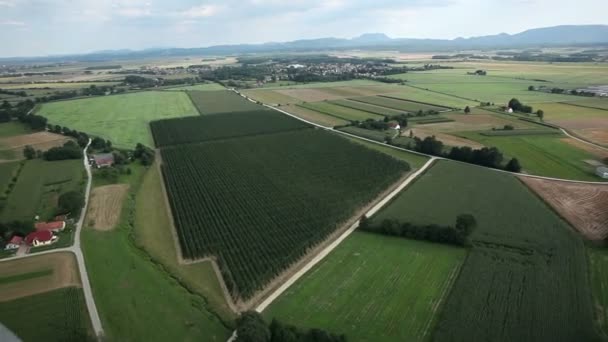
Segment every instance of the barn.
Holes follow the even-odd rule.
[[[30,233],[26,236],[25,240],[27,244],[35,247],[49,245],[56,242],[58,239],[58,237],[54,235],[51,231],[47,230],[39,231]]]
[[[93,155],[93,159],[94,163],[97,168],[110,167],[114,164],[114,155],[111,153],[106,153],[102,154],[97,154]]]
[[[65,221],[54,221],[52,222],[39,222],[35,224],[35,227],[36,231],[48,231],[57,232],[62,231],[65,229],[66,225]]]

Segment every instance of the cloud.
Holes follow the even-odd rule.
[[[9,20],[3,20],[5,21],[0,21],[0,25],[15,26],[26,26],[26,23],[21,21]]]
[[[188,9],[184,11],[178,12],[178,15],[185,18],[199,18],[210,17],[216,15],[221,10],[220,6],[214,5],[201,5],[199,6],[195,6]]]
[[[16,5],[17,4],[13,1],[7,0],[0,0],[0,7],[15,7]]]

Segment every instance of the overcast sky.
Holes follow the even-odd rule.
[[[466,37],[502,33],[515,33],[531,28],[568,24],[608,24],[608,0],[204,0],[0,0],[0,57],[15,56],[32,56],[87,52],[106,49],[140,49],[154,47],[199,47],[222,44],[286,41],[305,38],[334,37],[350,38],[367,32],[382,32],[392,37],[425,38],[447,38]]]

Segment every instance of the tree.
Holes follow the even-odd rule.
[[[76,191],[70,191],[60,195],[58,199],[58,213],[62,214],[71,213],[75,216],[79,213],[81,209],[84,205],[84,196],[80,192]]]
[[[536,113],[540,120],[542,121],[544,117],[544,111],[540,109],[539,108]]]
[[[466,106],[464,110],[465,115],[466,114],[470,114],[471,110],[469,106]]]
[[[512,172],[517,172],[518,174],[521,170],[521,166],[517,158],[512,158],[507,164],[505,167],[505,170]]]
[[[529,91],[534,91],[535,89],[536,88],[532,85],[531,84],[528,88]]]
[[[261,315],[255,311],[247,311],[242,313],[236,321],[237,342],[269,342],[271,338],[271,333],[269,328]]]
[[[95,149],[100,150],[105,148],[106,146],[106,142],[104,139],[97,137],[96,137],[92,139],[91,144],[90,146]]]
[[[477,225],[476,219],[470,214],[462,214],[457,216],[455,228],[458,233],[465,237],[470,235],[476,227]]]
[[[34,159],[36,156],[36,151],[32,146],[28,145],[24,147],[23,153],[24,157],[29,160]]]

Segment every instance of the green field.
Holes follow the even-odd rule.
[[[381,130],[371,130],[353,126],[346,126],[348,127],[343,127],[338,130],[355,135],[372,140],[380,142],[385,142],[386,138],[394,138],[397,133],[395,130],[379,131]]]
[[[466,249],[359,232],[354,232],[326,258],[277,299],[263,314],[269,319],[274,318],[299,326],[322,328],[335,333],[346,334],[349,341],[423,341],[429,338],[443,299],[455,277],[466,255]]]
[[[287,95],[282,94],[278,92],[272,90],[260,89],[254,89],[252,90],[243,90],[242,93],[255,100],[260,101],[264,103],[274,105],[279,104],[283,105],[286,104],[301,103],[302,101]]]
[[[163,267],[136,246],[133,240],[133,222],[148,222],[136,220],[134,197],[141,181],[141,173],[133,173],[129,180],[131,189],[124,206],[120,222],[113,231],[97,231],[86,227],[82,232],[82,245],[93,292],[104,329],[105,337],[108,341],[126,341],[130,340],[161,341],[173,340],[180,341],[226,341],[231,331],[210,311],[204,298],[188,291],[165,271]],[[137,215],[146,215],[145,211]]]
[[[92,339],[94,335],[91,327],[82,289],[71,288],[64,288],[0,303],[0,321],[24,341],[84,341]]]
[[[423,102],[440,105],[442,106],[456,108],[464,108],[467,106],[473,107],[479,104],[477,102],[456,97],[437,93],[418,88],[412,87],[406,85],[401,92],[393,93],[390,94],[391,97],[400,98],[408,100]]]
[[[32,133],[31,129],[27,126],[17,121],[11,121],[13,122],[0,123],[0,138],[4,138],[9,137],[25,134]]]
[[[121,95],[115,95],[85,99],[47,103],[40,108],[37,113],[48,118],[49,123],[64,126],[111,140],[115,147],[132,148],[139,142],[153,147],[152,137],[147,124],[151,121],[166,118],[199,115],[185,92],[151,91],[145,91],[136,93]]]
[[[554,120],[567,119],[601,118],[608,120],[608,110],[597,109],[595,108],[583,107],[576,105],[579,102],[570,102],[570,104],[562,103],[539,103],[534,106],[544,111],[544,119],[548,121]]]
[[[62,193],[74,190],[82,190],[84,183],[84,168],[81,160],[45,161],[37,159],[26,162],[18,177],[16,185],[8,197],[6,204],[0,213],[0,217],[4,222],[13,220],[32,221],[37,214],[43,220],[49,219],[55,215],[57,197]]]
[[[455,217],[463,213],[474,214],[479,225],[472,236],[473,246],[443,308],[433,339],[439,341],[503,340],[508,341],[592,340],[596,338],[593,326],[591,296],[584,245],[580,237],[544,203],[513,176],[479,167],[454,162],[440,161],[373,218],[374,223],[389,218],[420,224],[453,224]]]
[[[366,97],[362,97],[352,98],[351,100],[379,106],[412,113],[418,112],[420,110],[424,111],[433,110],[439,111],[440,110],[444,110],[445,108],[422,104],[398,99],[381,96],[368,96]]]
[[[333,104],[329,102],[310,102],[308,103],[300,104],[301,107],[317,111],[321,113],[333,116],[344,120],[351,121],[364,121],[368,119],[380,120],[384,118],[384,116],[375,114],[369,112],[341,106]]]
[[[594,302],[596,310],[597,322],[605,337],[608,337],[608,253],[605,249],[597,248],[589,248],[588,250],[591,272],[591,282],[593,287],[594,297]]]
[[[372,105],[365,103],[353,101],[346,99],[341,100],[335,100],[330,102],[330,103],[341,106],[351,108],[370,113],[385,116],[392,116],[402,114],[402,111],[395,110],[388,108]]]
[[[486,146],[499,148],[505,156],[517,158],[521,164],[524,171],[532,174],[551,177],[589,181],[602,181],[594,173],[594,168],[583,161],[586,160],[594,160],[598,157],[562,141],[563,135],[535,135],[529,136],[525,135],[511,136],[487,136],[473,132],[457,133],[456,135],[476,141]]]
[[[175,87],[165,89],[167,90],[172,91],[208,91],[225,90],[225,88],[219,84],[215,83],[207,83],[203,84],[199,84],[186,86]]]
[[[565,103],[582,107],[586,107],[591,108],[608,110],[608,99],[604,98],[584,98],[580,99],[572,99],[574,100],[567,102],[563,102]]]
[[[334,116],[324,114],[317,111],[301,107],[297,105],[289,105],[278,108],[305,120],[315,123],[322,126],[328,127],[332,127],[345,125],[350,124],[350,121],[345,120]]]
[[[370,142],[355,138],[349,137],[347,138],[351,141],[360,144],[366,147],[386,154],[406,162],[412,166],[412,168],[418,169],[427,162],[429,158],[425,156],[412,153],[396,149],[391,147]]]
[[[201,115],[248,111],[266,110],[266,108],[247,100],[241,96],[232,91],[226,90],[220,91],[189,91],[188,94]]]
[[[20,164],[19,162],[9,162],[5,163],[0,163],[0,194],[5,194],[6,189],[10,182],[11,183],[14,176]]]

